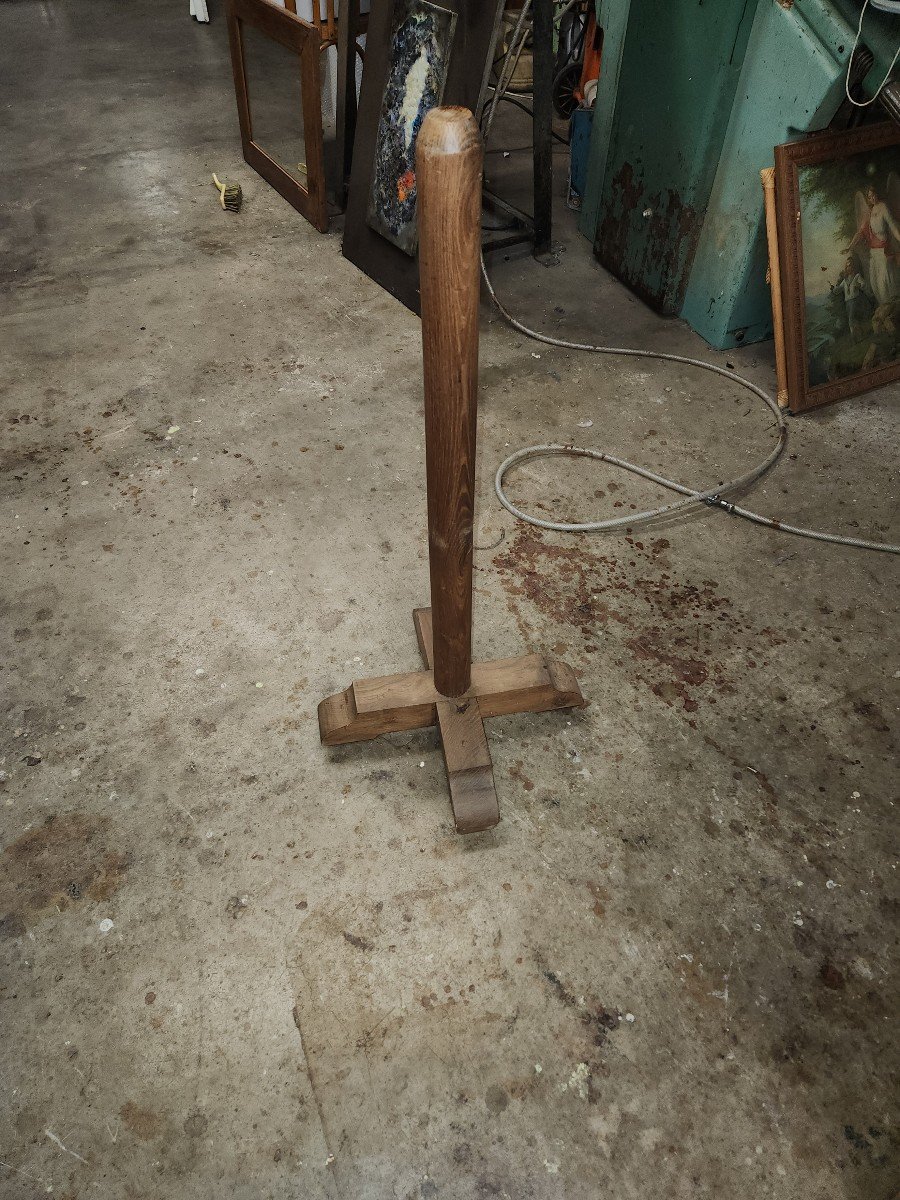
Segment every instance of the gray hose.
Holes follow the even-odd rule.
[[[900,545],[876,542],[794,526],[782,521],[766,517],[724,500],[721,494],[743,488],[758,479],[777,461],[787,443],[787,425],[783,413],[772,396],[748,379],[724,368],[699,359],[658,351],[587,344],[558,339],[533,330],[511,315],[499,299],[488,276],[482,255],[481,270],[489,294],[496,307],[509,324],[527,337],[553,346],[608,355],[645,358],[693,366],[721,376],[746,388],[765,403],[777,421],[778,435],[776,444],[763,461],[740,477],[715,487],[702,490],[694,489],[604,452],[570,445],[544,444],[527,447],[512,454],[498,468],[495,478],[495,490],[500,503],[518,519],[541,528],[563,532],[594,532],[634,526],[703,503],[769,528],[819,541],[900,555]],[[684,495],[687,499],[628,516],[600,521],[573,523],[544,520],[517,508],[506,496],[503,486],[504,476],[515,465],[527,459],[555,455],[579,456],[600,460]]]

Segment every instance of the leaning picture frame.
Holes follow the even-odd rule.
[[[329,225],[326,192],[320,72],[321,34],[319,28],[271,0],[226,0],[226,14],[243,154],[246,162],[320,232],[327,232]],[[265,95],[260,88],[281,85],[284,94]],[[251,40],[256,52],[251,67]],[[295,153],[289,153],[291,139],[295,144]],[[284,136],[285,130],[293,131],[293,138]]]
[[[775,148],[776,201],[789,408],[794,414],[861,393],[900,378],[900,128],[891,123],[817,135]]]
[[[502,0],[381,0],[371,5],[342,246],[342,255],[414,312],[420,312],[419,265],[416,252],[414,154],[411,142],[430,103],[470,108],[478,118],[486,91],[503,9]],[[408,42],[411,34],[423,35],[417,54],[411,55]],[[396,153],[400,126],[405,126],[402,152]],[[393,184],[398,205],[388,203],[387,190]],[[402,113],[408,99],[410,111]],[[419,67],[413,66],[425,52]]]

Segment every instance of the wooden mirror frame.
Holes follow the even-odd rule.
[[[269,0],[227,0],[226,13],[244,160],[320,232],[327,232],[329,223],[326,200],[323,133],[320,91],[320,59],[321,35],[318,28]],[[251,110],[247,81],[242,27],[246,23],[297,55],[299,62],[307,183],[306,188],[273,159],[253,138]]]

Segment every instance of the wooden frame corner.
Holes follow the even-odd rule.
[[[321,233],[328,232],[329,222],[326,195],[323,128],[321,106],[320,56],[321,36],[319,29],[286,9],[267,0],[226,0],[226,15],[244,160]],[[251,103],[247,83],[243,33],[243,25],[251,26],[297,55],[299,68],[307,182],[306,188],[269,155],[253,138]]]

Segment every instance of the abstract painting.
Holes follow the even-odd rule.
[[[411,257],[415,256],[417,247],[415,151],[418,132],[426,112],[441,103],[456,22],[456,14],[424,0],[396,0],[391,39],[392,57],[385,87],[375,146],[374,169],[366,217],[368,225]]]

